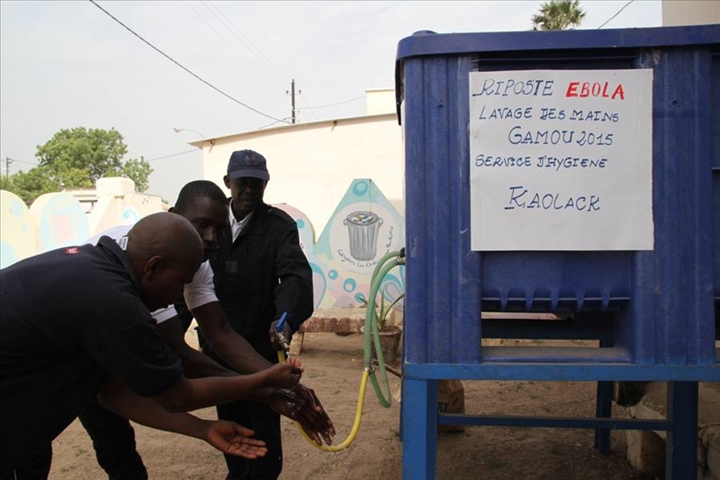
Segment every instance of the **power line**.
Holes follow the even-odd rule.
[[[32,168],[37,168],[39,165],[36,163],[29,162],[21,160],[17,160],[7,156],[5,158],[5,174],[6,180],[10,180],[9,179],[11,175],[11,170],[10,166],[14,163],[20,163],[30,165],[34,167]]]
[[[624,9],[635,1],[636,0],[630,0],[623,6],[613,15],[611,17],[598,27],[598,29],[600,29],[610,22],[612,20],[618,16]]]
[[[154,50],[169,60],[200,81],[225,97],[238,104],[258,114],[273,120],[278,120],[278,119],[270,115],[264,113],[240,101],[221,90],[202,78],[153,45],[121,21],[99,5],[97,4],[95,0],[88,0],[95,6],[135,36]]]
[[[22,163],[35,166],[38,166],[38,163],[29,162],[20,160],[12,159],[11,157],[12,162]]]
[[[277,121],[257,128],[257,130],[259,130],[267,128],[280,122]],[[284,120],[283,118],[283,123],[288,123],[285,121],[289,118],[287,116]]]
[[[252,60],[239,50],[226,38],[210,23],[196,11],[192,8],[188,2],[184,1],[183,2],[185,5],[191,12],[208,26],[221,39],[241,57],[246,61],[255,67],[264,75],[269,79],[279,85],[278,81],[274,78],[269,75],[258,66]],[[211,11],[216,17],[218,16],[215,13]]]
[[[192,149],[176,153],[163,156],[150,159],[146,160],[147,162],[151,162],[155,161],[169,158],[186,154],[197,151],[197,147]]]
[[[313,116],[317,119],[318,117],[314,110],[317,109],[327,108],[341,105],[353,102],[367,97],[363,96],[358,97],[348,100],[331,104],[328,104],[314,107],[310,105],[304,95],[300,91],[300,96],[305,104],[307,109],[309,109]]]
[[[205,1],[203,4],[209,12],[215,16],[231,34],[245,46],[252,53],[260,60],[270,67],[271,72],[274,68],[274,74],[278,75],[277,83],[282,84],[286,83],[285,79],[289,77],[271,62],[267,58],[264,54],[247,39],[242,34],[239,28],[225,15],[220,11],[218,7],[212,4],[212,2]],[[257,65],[253,64],[259,69],[260,69]]]
[[[318,118],[313,109],[314,108],[310,106],[309,103],[305,97],[302,93],[303,92],[299,92],[300,94],[300,96],[305,104],[312,114],[316,119]]]
[[[246,46],[262,60],[269,66],[274,69],[276,73],[279,73],[279,77],[283,83],[286,83],[286,79],[291,77],[279,67],[246,37],[242,33],[238,27],[234,24],[230,18],[223,14],[219,7],[211,1],[207,2],[203,2],[207,9],[211,11],[218,19],[224,22],[227,29]],[[221,18],[213,12],[213,9],[218,12]]]
[[[308,106],[308,108],[314,109],[318,109],[331,107],[345,104],[353,102],[361,99],[366,98],[364,95],[352,99],[336,103],[318,106]]]

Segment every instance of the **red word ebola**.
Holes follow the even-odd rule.
[[[625,98],[625,93],[622,84],[618,84],[612,88],[609,82],[579,82],[575,81],[569,83],[566,93],[566,97],[573,97],[586,98],[590,97],[609,98],[613,100],[617,99],[624,100]]]

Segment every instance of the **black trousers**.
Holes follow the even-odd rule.
[[[40,449],[37,454],[22,464],[11,469],[7,469],[3,468],[0,472],[0,480],[47,480],[51,466],[52,454],[52,444],[48,445]]]
[[[255,431],[254,438],[266,441],[268,452],[265,457],[253,460],[229,455],[224,455],[229,472],[225,480],[276,480],[282,471],[283,458],[280,425],[280,415],[267,405],[263,403],[243,401],[238,401],[223,405],[217,406],[218,418],[227,420],[231,420]]]
[[[129,421],[125,418],[105,408],[94,402],[79,415],[80,421],[91,437],[99,465],[105,470],[110,480],[148,480],[147,471],[140,456],[136,450],[134,430]]]

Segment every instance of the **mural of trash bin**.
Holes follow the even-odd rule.
[[[349,214],[342,223],[348,227],[348,233],[350,249],[350,253],[353,258],[360,261],[367,261],[372,260],[376,257],[378,233],[383,222],[382,218],[372,212],[366,211],[356,211]]]

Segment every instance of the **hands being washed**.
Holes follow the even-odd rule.
[[[332,437],[336,434],[333,423],[313,390],[299,383],[290,389],[278,389],[271,403],[272,407],[279,413],[297,422],[301,427],[307,436],[319,446],[332,444]]]

